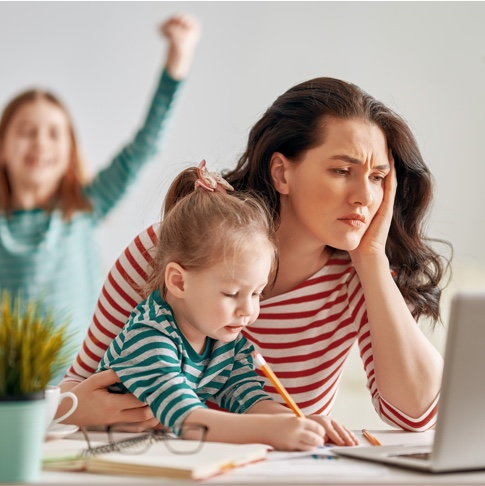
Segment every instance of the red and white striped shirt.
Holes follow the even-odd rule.
[[[245,329],[244,334],[264,357],[288,391],[305,414],[330,414],[336,397],[345,361],[353,344],[357,339],[374,407],[381,419],[390,425],[413,431],[423,431],[435,425],[438,398],[420,418],[411,418],[391,405],[381,397],[375,383],[372,348],[363,291],[358,277],[348,253],[336,251],[324,267],[306,281],[287,293],[265,300],[261,303],[260,314],[255,323]],[[106,280],[96,308],[92,322],[82,348],[63,381],[81,381],[94,373],[101,358],[112,340],[120,331],[134,307],[143,300],[136,288],[145,282],[152,266],[157,240],[157,224],[138,235],[115,263]],[[268,381],[264,389],[277,401],[281,402],[281,398]]]

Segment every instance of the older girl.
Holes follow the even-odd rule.
[[[40,299],[62,319],[69,319],[76,351],[82,341],[91,318],[102,280],[94,232],[107,215],[121,200],[143,166],[155,156],[182,80],[187,75],[199,36],[199,23],[188,16],[174,16],[161,24],[161,33],[169,41],[166,62],[145,121],[133,140],[116,155],[108,166],[88,183],[84,176],[84,169],[71,119],[65,107],[53,94],[38,90],[26,91],[15,97],[4,109],[0,125],[0,289],[9,291],[23,300]],[[53,381],[62,379],[65,371]]]

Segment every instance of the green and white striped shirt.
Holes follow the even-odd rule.
[[[264,381],[255,372],[250,352],[255,348],[240,334],[235,341],[227,343],[208,338],[202,354],[198,354],[187,341],[176,325],[171,308],[162,298],[157,290],[135,308],[123,329],[112,342],[103,357],[98,367],[98,371],[112,369],[118,376],[125,387],[139,399],[149,405],[154,414],[161,423],[168,427],[180,426],[192,410],[198,407],[206,407],[205,403],[209,398],[222,408],[234,413],[244,413],[253,405],[262,400],[271,399],[263,390]]]
[[[64,221],[60,210],[50,212],[40,209],[14,211],[9,217],[0,212],[0,291],[9,290],[13,296],[20,295],[22,300],[42,298],[45,306],[54,310],[60,319],[71,318],[70,329],[73,333],[73,357],[80,347],[91,320],[102,282],[102,276],[95,236],[95,230],[111,209],[119,202],[136,179],[138,172],[158,151],[169,115],[181,82],[172,79],[164,69],[144,123],[131,142],[118,153],[107,167],[99,172],[94,179],[84,190],[93,207],[92,212],[76,212],[70,221]],[[51,381],[56,384],[63,378],[65,369]]]

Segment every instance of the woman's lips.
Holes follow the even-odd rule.
[[[356,214],[351,214],[346,216],[342,218],[338,218],[338,220],[352,227],[357,228],[362,228],[365,224],[365,216],[358,214],[354,213]]]
[[[346,224],[355,228],[361,228],[366,224],[360,220],[352,219],[340,219],[338,220]]]

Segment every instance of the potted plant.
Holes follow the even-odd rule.
[[[41,451],[45,427],[45,409],[44,390],[53,376],[61,369],[68,365],[69,353],[68,344],[70,337],[67,329],[68,321],[58,325],[53,311],[45,310],[41,301],[30,301],[23,303],[18,296],[13,301],[8,291],[1,294],[0,315],[0,482],[31,482],[40,479],[41,461]]]

